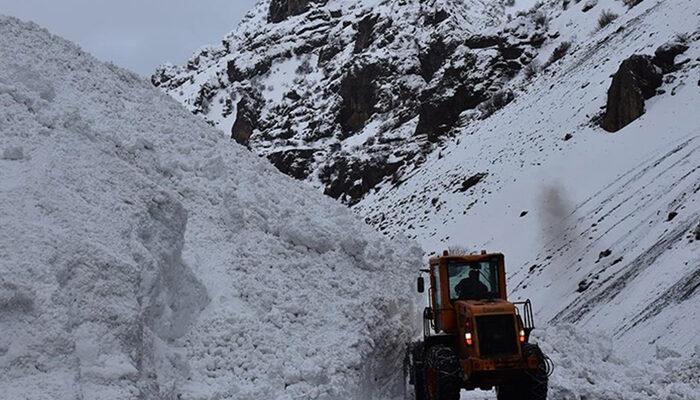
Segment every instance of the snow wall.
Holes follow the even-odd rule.
[[[7,399],[333,399],[383,398],[397,394],[404,343],[414,334],[416,305],[412,281],[423,253],[409,241],[388,241],[361,222],[345,207],[278,173],[274,168],[231,141],[134,74],[94,59],[76,46],[32,24],[0,16],[0,286],[0,385]]]

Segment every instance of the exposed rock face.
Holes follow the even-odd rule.
[[[655,52],[654,57],[646,55],[634,55],[623,62],[614,77],[608,93],[608,100],[605,114],[601,122],[601,127],[610,132],[616,132],[645,113],[644,102],[656,94],[656,90],[663,84],[663,74],[674,72],[679,68],[675,62],[676,57],[689,49],[684,43],[670,42],[659,47]]]
[[[333,163],[323,168],[320,175],[321,180],[328,185],[324,193],[334,198],[339,199],[351,205],[355,203],[361,199],[363,195],[369,191],[387,176],[391,176],[400,168],[403,163],[402,161],[392,163],[381,159],[361,160],[357,159],[339,158]]]
[[[284,151],[273,153],[268,155],[268,159],[282,172],[299,180],[304,180],[310,175],[313,158],[316,149],[294,149],[294,150]]]
[[[236,119],[232,128],[232,138],[238,143],[247,147],[249,146],[250,139],[254,132],[258,118],[258,113],[255,107],[254,101],[249,97],[244,97],[238,102]]]
[[[600,126],[609,132],[617,132],[645,113],[645,100],[651,98],[656,93],[656,89],[661,86],[663,77],[660,69],[654,64],[652,56],[642,55],[634,55],[624,61],[613,78],[611,86],[608,92],[606,111]]]
[[[256,8],[258,15],[252,14],[217,47],[208,47],[199,52],[183,67],[163,66],[153,76],[153,82],[213,125],[230,132],[236,140],[260,155],[269,158],[281,171],[317,185],[319,189],[349,204],[355,203],[378,185],[396,185],[402,182],[401,176],[417,165],[454,128],[470,118],[461,119],[463,112],[477,107],[509,84],[509,80],[538,53],[534,44],[550,36],[545,25],[535,22],[540,18],[533,13],[524,13],[507,22],[504,3],[479,0],[416,0],[396,2],[348,0],[341,3],[321,0],[266,0]],[[284,21],[295,15],[294,21]]]
[[[373,32],[376,24],[377,24],[378,17],[374,15],[369,15],[359,21],[357,28],[357,33],[354,52],[359,53],[366,49],[371,45]]]
[[[291,16],[299,15],[307,11],[311,3],[316,2],[320,3],[322,1],[314,0],[271,0],[268,17],[268,22],[275,23],[281,22]]]
[[[442,39],[437,39],[430,44],[426,52],[419,54],[419,58],[421,69],[421,75],[426,82],[429,82],[435,74],[445,63],[453,50],[454,52],[454,46],[448,46]]]
[[[378,101],[377,96],[376,84],[378,79],[382,73],[382,68],[377,65],[366,65],[350,71],[341,82],[339,93],[342,99],[339,115],[339,122],[342,128],[343,132],[349,133],[361,130],[374,112],[374,107]]]

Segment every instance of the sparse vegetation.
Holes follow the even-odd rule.
[[[691,36],[689,33],[677,33],[675,36],[675,41],[682,44],[686,44],[690,42]]]
[[[568,52],[571,46],[571,42],[567,41],[564,41],[558,45],[554,50],[552,54],[546,64],[545,68],[551,65],[564,57]]]
[[[598,19],[598,30],[600,30],[604,28],[613,22],[614,20],[618,18],[618,14],[615,13],[609,10],[603,10],[600,15]]]
[[[523,71],[525,79],[530,80],[540,73],[540,69],[541,71],[541,66],[539,62],[535,60],[534,59],[531,63],[526,66],[525,67]]]
[[[533,14],[532,19],[534,23],[538,26],[546,27],[548,23],[548,21],[547,17],[545,13],[541,11],[538,11]]]
[[[448,249],[448,253],[449,255],[458,256],[467,255],[470,253],[468,249],[464,247],[460,246],[449,246]]]

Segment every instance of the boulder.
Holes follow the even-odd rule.
[[[683,43],[671,42],[672,43],[667,43],[659,47],[655,52],[654,63],[662,69],[664,73],[669,73],[676,70],[675,58],[679,55],[687,51],[689,47]]]
[[[601,122],[601,127],[609,132],[617,132],[645,113],[645,100],[655,95],[656,91],[662,84],[662,71],[655,65],[651,56],[645,55],[634,55],[623,61],[620,67],[613,77],[611,86],[608,91],[606,110]]]
[[[256,103],[252,97],[247,96],[243,96],[237,105],[237,113],[235,121],[232,128],[232,138],[238,143],[247,147],[249,147],[250,140],[256,128],[259,117],[259,113],[256,107]]]

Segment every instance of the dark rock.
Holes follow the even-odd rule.
[[[237,112],[235,121],[232,128],[232,138],[241,145],[248,146],[255,129],[256,129],[259,117],[259,112],[252,97],[247,96],[243,96],[237,105]]]
[[[173,77],[173,76],[168,73],[165,68],[159,67],[151,77],[151,82],[155,87],[159,87],[169,82]]]
[[[271,0],[268,16],[268,22],[275,23],[283,21],[291,16],[299,15],[307,11],[311,3],[326,3],[322,0]]]
[[[261,76],[267,74],[270,70],[272,66],[272,59],[265,59],[255,64],[254,68],[253,69],[253,76]]]
[[[524,49],[520,48],[516,46],[501,46],[503,47],[499,47],[499,51],[504,59],[509,60],[513,60],[517,59],[524,53]]]
[[[573,137],[574,136],[570,133],[567,133],[564,137],[564,141],[568,141],[572,139]]]
[[[312,170],[311,167],[314,159],[315,149],[292,149],[273,153],[267,156],[268,160],[279,170],[283,173],[293,177],[299,180],[304,180],[309,176]]]
[[[694,231],[695,239],[696,240],[700,241],[700,224],[698,224]]]
[[[440,138],[450,131],[463,111],[475,108],[485,100],[486,96],[482,89],[475,89],[478,83],[473,80],[476,58],[473,54],[467,54],[458,67],[450,66],[446,67],[439,85],[435,89],[425,91],[421,97],[421,103],[419,107],[419,119],[415,135],[426,135],[428,140],[433,143],[438,142]]]
[[[374,28],[377,22],[378,17],[373,15],[368,15],[358,22],[356,29],[357,33],[355,41],[355,45],[354,52],[359,53],[368,48],[372,43],[372,39]]]
[[[678,214],[677,212],[673,211],[669,213],[667,217],[667,222],[669,222],[676,218]]]
[[[393,163],[389,163],[384,159],[374,159],[368,160],[350,159],[343,157],[335,159],[332,164],[324,166],[321,170],[319,175],[320,181],[326,185],[325,194],[336,199],[340,199],[347,204],[354,205],[366,195],[369,191],[386,178],[395,174],[403,164],[403,161]]]
[[[419,60],[421,68],[421,75],[427,83],[429,82],[437,71],[441,68],[454,49],[453,46],[447,46],[442,39],[437,39],[431,43],[426,51],[419,54]]]
[[[291,100],[296,101],[301,100],[301,96],[295,91],[293,90],[285,94],[285,97]]]
[[[227,75],[230,82],[239,82],[245,79],[244,73],[238,68],[236,64],[236,60],[230,60],[227,64]]]
[[[499,46],[504,42],[503,38],[493,35],[473,35],[466,39],[465,44],[468,47],[472,49],[478,49]]]
[[[592,9],[597,5],[597,1],[587,1],[582,8],[582,10],[584,13]]]
[[[426,25],[436,26],[448,18],[449,18],[450,14],[444,10],[440,9],[431,14],[427,16],[425,21]]]
[[[598,261],[611,255],[612,253],[613,252],[609,249],[608,249],[601,252],[600,252]]]
[[[368,64],[351,69],[343,79],[340,85],[339,93],[342,99],[339,115],[339,122],[344,133],[348,133],[355,132],[363,128],[374,112],[374,107],[378,101],[377,90],[375,83],[380,76],[384,72],[382,68],[375,64]]]
[[[461,187],[458,188],[455,192],[455,193],[460,192],[465,192],[475,186],[483,180],[488,174],[484,173],[478,173],[468,178],[464,181],[462,183]]]
[[[527,42],[523,43],[524,44],[528,44],[536,48],[539,48],[546,42],[547,38],[544,33],[539,32],[535,32],[530,38]]]
[[[634,55],[622,62],[621,66],[613,77],[611,86],[608,91],[608,97],[606,109],[600,126],[608,132],[617,132],[645,113],[645,100],[651,98],[662,83],[662,74],[649,55]]]
[[[580,281],[578,285],[578,287],[576,291],[579,293],[581,293],[585,291],[590,287],[592,282],[585,279],[581,281]]]
[[[520,215],[521,218],[526,216],[529,212],[527,211],[522,211]]]
[[[457,121],[461,113],[466,110],[475,108],[484,101],[484,93],[476,90],[471,84],[463,84],[456,88],[451,95],[436,97],[427,101],[422,103],[419,108],[419,119],[416,130],[416,135],[426,135],[428,140],[433,143],[439,142],[440,138],[449,132]]]
[[[689,49],[687,45],[680,43],[668,43],[659,47],[655,52],[653,62],[662,69],[664,73],[676,71],[675,58]]]
[[[339,43],[335,42],[334,43],[330,43],[325,46],[320,50],[319,54],[318,65],[322,66],[332,59],[338,54],[342,51],[342,47]]]
[[[201,86],[193,104],[194,108],[193,113],[196,114],[205,114],[208,112],[210,103],[212,98],[216,95],[216,88],[211,86],[209,83],[206,83]]]

